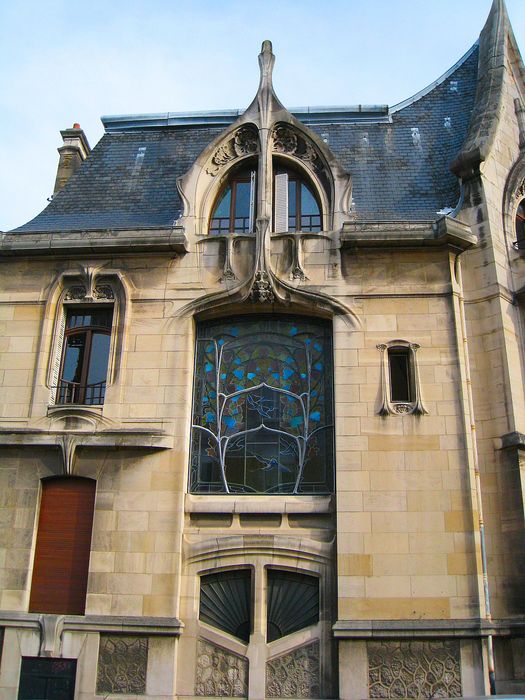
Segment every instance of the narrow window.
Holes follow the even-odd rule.
[[[229,181],[227,185],[221,192],[214,207],[210,222],[209,233],[215,235],[224,235],[230,233],[253,233],[255,201],[255,171],[244,170],[236,173]]]
[[[245,642],[249,641],[251,630],[251,571],[247,569],[220,572],[215,574],[203,575],[201,579],[199,619],[204,622],[233,636]]]
[[[295,232],[299,231],[306,232],[321,232],[321,209],[312,189],[299,174],[293,171],[277,171],[274,180],[274,231],[279,232]]]
[[[388,349],[389,368],[390,378],[390,397],[392,402],[411,402],[414,400],[413,393],[413,384],[414,386],[410,349],[402,347],[393,347]]]
[[[517,247],[520,249],[525,249],[525,199],[520,202],[517,209],[515,222]]]
[[[90,552],[96,483],[93,479],[76,477],[55,477],[43,480],[39,520],[29,606],[29,612],[84,615]]]
[[[111,335],[113,308],[108,306],[94,307],[83,306],[74,308],[68,308],[66,313],[65,334],[56,400],[57,404],[103,405],[105,396]]]

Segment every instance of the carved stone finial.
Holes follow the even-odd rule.
[[[272,89],[272,73],[275,60],[275,55],[273,54],[271,41],[267,40],[262,42],[261,52],[259,55],[259,63],[261,75],[261,79],[260,90],[265,88]]]

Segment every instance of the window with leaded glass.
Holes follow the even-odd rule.
[[[197,332],[190,479],[190,491],[196,493],[274,494],[324,494],[333,491],[333,395],[331,325],[326,321],[282,316],[258,316],[200,323]]]

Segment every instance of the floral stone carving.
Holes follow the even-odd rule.
[[[203,639],[199,639],[197,643],[197,658],[195,692],[196,696],[229,697],[248,697],[248,660],[213,644]]]
[[[101,635],[99,649],[96,694],[146,694],[146,682],[148,651],[148,637],[121,635],[117,636]]]
[[[294,155],[304,161],[312,164],[314,168],[319,169],[321,165],[319,157],[313,145],[290,127],[282,125],[279,125],[274,128],[272,135],[274,152],[283,154]]]
[[[455,641],[436,641],[432,642],[420,641],[406,642],[372,642],[368,643],[369,693],[371,698],[415,698],[460,697],[462,693],[460,668],[459,643]]]
[[[224,165],[233,160],[239,157],[257,153],[259,149],[258,137],[256,133],[252,128],[242,127],[235,132],[233,137],[218,147],[211,159],[211,161],[206,170],[208,174],[215,176]]]
[[[280,698],[320,698],[320,659],[319,642],[316,641],[267,662],[266,667],[266,696]]]

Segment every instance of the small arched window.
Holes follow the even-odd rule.
[[[313,189],[299,173],[293,170],[276,169],[274,181],[274,231],[279,232],[318,232],[322,230],[321,208]]]
[[[256,173],[254,169],[244,169],[235,172],[220,192],[213,209],[208,232],[213,235],[224,235],[230,233],[252,233],[254,229],[255,213],[255,197]]]
[[[515,221],[516,237],[517,247],[520,249],[525,249],[525,198],[519,204],[516,213]]]

